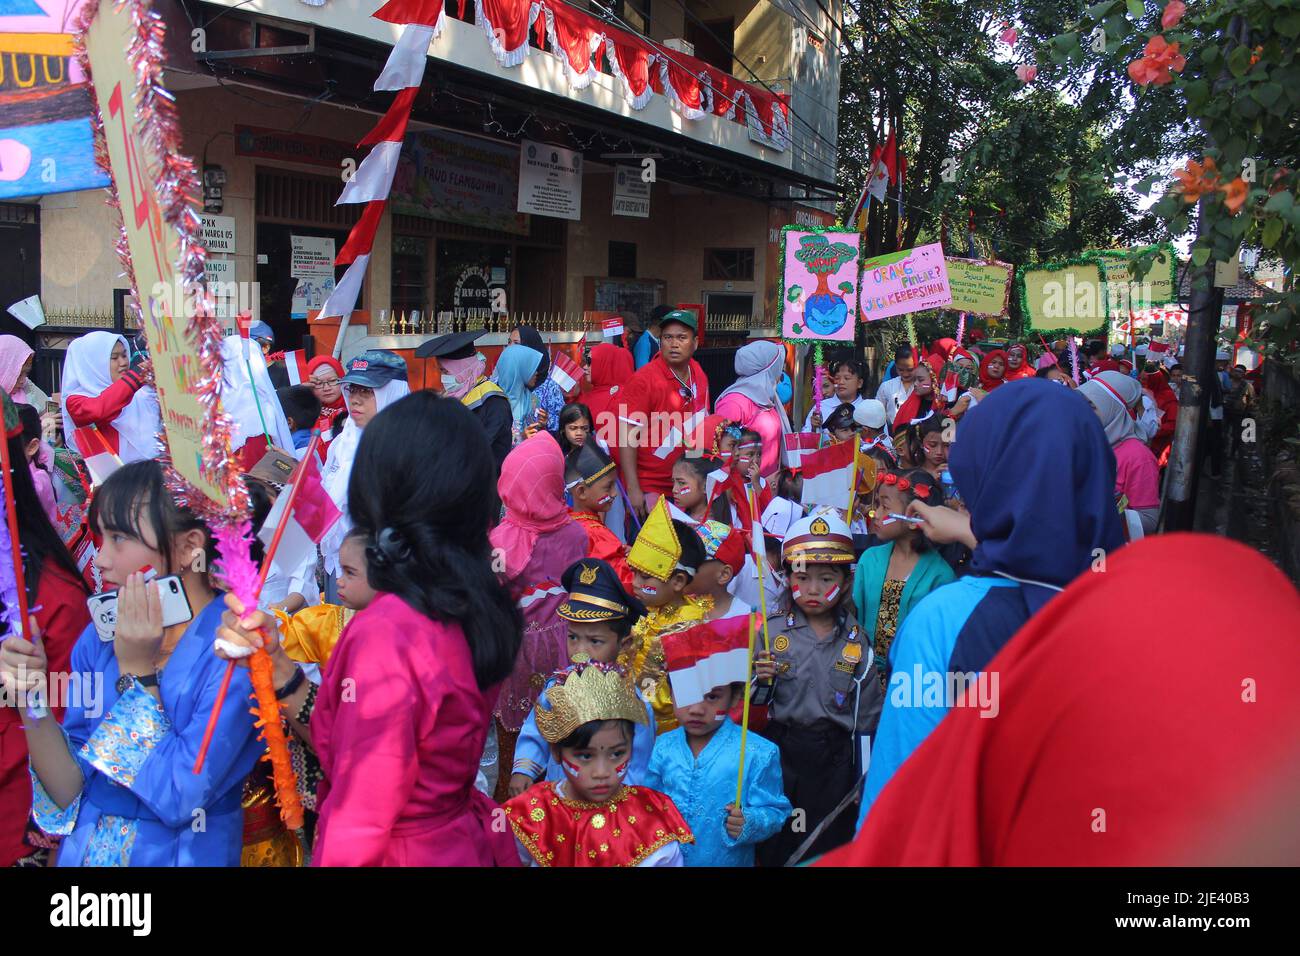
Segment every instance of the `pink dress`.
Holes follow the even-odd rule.
[[[1159,508],[1160,503],[1159,480],[1159,467],[1156,459],[1150,448],[1138,438],[1130,438],[1119,443],[1114,449],[1117,467],[1115,492],[1117,496],[1122,494],[1128,497],[1128,507],[1135,509]]]
[[[719,399],[715,407],[715,414],[723,416],[727,420],[740,422],[742,426],[753,430],[761,436],[763,444],[760,474],[769,478],[779,470],[780,464],[782,425],[780,414],[775,407],[761,407],[745,395],[733,391]]]
[[[497,805],[473,787],[497,689],[478,690],[469,649],[459,624],[436,622],[415,611],[396,595],[382,593],[346,627],[327,665],[311,724],[314,745],[325,775],[320,787],[320,815],[313,864],[321,866],[468,866],[519,865],[518,856],[510,832],[493,832],[492,815]]]

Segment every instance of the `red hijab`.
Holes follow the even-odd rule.
[[[984,355],[979,364],[979,375],[981,386],[985,391],[991,391],[1005,381],[1007,355],[1002,349],[995,349]],[[989,374],[989,367],[994,358],[1001,358],[1004,368],[1003,376],[995,377]]]
[[[334,405],[328,406],[322,403],[321,410],[314,427],[322,433],[317,446],[317,452],[322,464],[326,461],[328,450],[328,443],[333,437],[332,431],[335,418],[341,413],[346,413],[347,405],[341,382],[339,388],[339,399]],[[340,362],[328,355],[321,355],[310,360],[307,365],[308,376],[314,375],[317,370],[323,367],[330,367],[341,380],[345,372]]]
[[[1248,865],[1261,849],[1226,835],[1273,804],[1277,770],[1300,751],[1300,696],[1290,692],[1300,667],[1300,595],[1270,562],[1240,543],[1210,535],[1172,534],[1149,537],[1111,553],[1106,574],[1084,573],[1035,615],[990,662],[986,673],[998,675],[995,719],[990,708],[954,707],[881,792],[856,840],[821,859],[825,866],[1101,866]],[[1159,623],[1116,612],[1160,580],[1178,580],[1178,596],[1151,609]],[[1252,627],[1241,628],[1241,609],[1251,608]]]
[[[618,404],[616,397],[623,389],[634,372],[634,361],[631,351],[608,343],[601,343],[593,348],[591,354],[591,390],[581,396],[581,400],[591,412],[599,430],[602,414],[615,411]]]
[[[1008,360],[1012,352],[1019,352],[1022,362],[1018,369],[1011,370],[1009,360],[1004,375],[1004,381],[1009,381],[1034,377],[1035,369],[1031,367],[1026,346],[1018,343],[1010,346],[1007,350]]]

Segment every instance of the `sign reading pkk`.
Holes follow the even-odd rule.
[[[857,263],[861,235],[855,232],[812,231],[796,226],[783,227],[782,264],[782,336],[788,340],[814,342],[853,342],[857,316]]]
[[[913,312],[949,306],[953,298],[949,285],[946,263],[941,244],[934,243],[866,260],[862,267],[860,306],[864,320],[873,321]]]
[[[1106,281],[1101,265],[1094,259],[1079,259],[1056,263],[1048,263],[1030,268],[1022,267],[1017,271],[1022,313],[1028,327],[1039,333],[1051,331],[1078,334],[1090,334],[1104,328],[1106,320]]]
[[[517,211],[577,221],[581,216],[582,172],[582,157],[578,152],[543,143],[523,140],[520,147],[519,193]]]
[[[182,183],[161,179],[161,150],[173,150],[176,144],[155,141],[152,153],[142,130],[146,120],[137,83],[161,83],[161,64],[157,62],[157,76],[144,71],[140,77],[123,51],[132,49],[137,37],[132,23],[135,0],[119,5],[113,0],[90,0],[99,4],[83,38],[102,129],[130,257],[128,274],[142,308],[161,414],[173,465],[183,478],[221,508],[229,501],[225,489],[202,471],[205,435],[213,410],[199,403],[199,389],[211,375],[189,330],[188,297],[176,294],[184,288],[177,222],[192,221],[193,245],[198,245],[200,224],[196,211],[178,213],[176,205],[184,203]],[[160,200],[160,193],[166,189],[172,201],[165,209]],[[147,119],[158,125],[167,121],[153,112]]]
[[[951,310],[987,317],[1001,317],[1007,314],[1014,267],[1010,264],[992,260],[983,261],[958,258],[949,256],[946,260],[947,274],[952,295]]]

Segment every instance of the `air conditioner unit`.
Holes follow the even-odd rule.
[[[689,56],[694,56],[695,49],[693,44],[684,39],[678,38],[670,38],[665,40],[663,45],[669,49],[682,53]]]

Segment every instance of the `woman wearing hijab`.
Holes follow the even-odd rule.
[[[1158,425],[1150,443],[1151,450],[1157,459],[1158,463],[1163,464],[1162,458],[1167,460],[1167,453],[1172,443],[1178,412],[1178,398],[1171,387],[1163,369],[1159,368],[1141,375],[1141,383],[1154,399],[1159,416]]]
[[[942,386],[939,393],[947,409],[947,414],[955,420],[959,420],[988,393],[978,386],[978,372],[975,357],[963,346],[954,346],[949,353],[942,380]]]
[[[779,343],[763,340],[745,345],[735,353],[735,369],[739,379],[720,394],[715,405],[715,413],[756,433],[763,439],[759,475],[769,478],[779,470],[782,446],[782,436],[792,430],[787,415],[777,395],[777,388],[784,370],[786,349]]]
[[[537,369],[537,383],[534,387],[534,396],[538,408],[543,409],[546,413],[546,429],[556,434],[559,428],[559,414],[566,402],[565,394],[554,380],[549,378],[550,363],[549,350],[540,333],[532,326],[520,325],[511,332],[510,343],[523,345],[540,353],[542,359]]]
[[[512,446],[517,445],[528,438],[542,425],[538,420],[538,406],[534,390],[539,378],[539,372],[545,357],[535,349],[524,345],[512,344],[505,348],[498,359],[494,374],[494,380],[509,400],[512,416]],[[555,419],[558,428],[558,408]]]
[[[322,477],[322,485],[342,515],[321,540],[319,544],[327,577],[326,588],[327,603],[337,603],[335,580],[339,572],[338,551],[352,524],[348,510],[348,490],[354,458],[364,429],[377,414],[409,393],[405,360],[393,352],[382,350],[367,350],[351,360],[342,381],[348,405],[349,415],[340,434],[330,443]],[[309,567],[300,568],[290,583],[290,604],[285,608],[291,614],[301,606],[293,596],[311,597],[306,588],[314,592],[314,559]]]
[[[1102,424],[1116,464],[1115,497],[1127,497],[1126,510],[1135,511],[1139,516],[1143,533],[1148,534],[1155,532],[1160,508],[1159,469],[1155,456],[1138,433],[1136,417],[1142,408],[1142,389],[1137,381],[1116,371],[1103,371],[1080,386],[1078,392],[1088,399]]]
[[[503,684],[495,708],[499,773],[495,788],[498,801],[506,799],[515,744],[523,723],[548,675],[568,665],[567,624],[556,612],[567,596],[557,584],[566,568],[587,555],[588,533],[571,518],[565,499],[563,454],[553,436],[541,431],[514,448],[505,460],[496,488],[505,509],[503,521],[488,534],[492,545],[504,558],[505,569],[500,578],[523,615],[523,642],[510,675]]]
[[[328,453],[328,445],[335,436],[335,421],[347,412],[341,381],[345,373],[343,366],[331,356],[322,355],[311,359],[307,367],[310,385],[322,408],[314,427],[322,433],[318,444],[318,454],[323,465]],[[340,431],[343,425],[339,422]]]
[[[937,393],[934,376],[930,364],[920,363],[914,372],[913,389],[911,393],[901,406],[891,428],[891,434],[896,435],[908,428],[909,425],[918,424],[935,414],[942,414],[944,406],[943,400]]]
[[[617,446],[619,395],[634,372],[634,361],[631,353],[626,349],[602,342],[591,350],[590,371],[591,390],[582,396],[582,401],[591,412],[597,433],[612,450]]]
[[[123,463],[156,459],[159,450],[158,435],[161,429],[161,418],[155,390],[145,384],[149,369],[149,361],[142,359],[132,366],[129,347],[124,336],[104,331],[91,331],[74,340],[68,348],[63,369],[61,391],[65,445],[78,448],[85,456],[100,454],[107,449],[120,458]],[[78,429],[92,429],[98,433],[98,437],[83,432],[79,441],[75,436]]]
[[[889,652],[891,683],[875,740],[863,800],[863,815],[888,781],[947,714],[951,701],[935,703],[915,682],[929,679],[947,685],[946,675],[979,673],[1019,627],[1100,556],[1123,545],[1123,537],[1113,498],[1114,465],[1095,415],[1075,396],[1053,384],[1033,378],[996,390],[960,423],[948,463],[958,493],[969,510],[968,544],[973,550],[967,575],[928,594],[908,615]],[[908,510],[927,519],[926,531],[942,519],[961,520],[959,512],[912,502]]]
[[[980,384],[985,392],[990,392],[1004,383],[1007,366],[1007,353],[1000,349],[994,349],[982,357],[979,366],[979,372]]]
[[[882,791],[856,841],[819,861],[826,866],[1233,866],[1268,864],[1271,854],[1239,836],[1267,804],[1280,767],[1294,766],[1300,697],[1291,693],[1247,695],[1242,687],[1290,687],[1300,669],[1300,601],[1293,586],[1265,559],[1248,547],[1216,536],[1179,534],[1140,541],[1111,557],[1103,574],[1083,574],[1018,633],[987,666],[1003,688],[995,720],[980,706],[956,707]],[[1113,611],[1170,573],[1182,585],[1180,598],[1163,607],[1161,628]],[[1240,607],[1250,607],[1263,617],[1260,627],[1240,628]]]
[[[1017,343],[1010,346],[1006,351],[1007,357],[1004,381],[1010,381],[1033,377],[1035,373],[1029,360],[1027,347],[1023,344]]]
[[[248,348],[248,359],[244,358],[247,341],[236,335],[225,337],[222,346],[223,373],[222,408],[232,419],[231,450],[239,455],[241,469],[246,472],[252,469],[266,453],[270,445],[293,454],[294,446],[292,434],[266,368],[265,359],[260,349]]]
[[[9,395],[15,404],[29,404],[40,412],[44,411],[48,397],[29,380],[29,375],[34,355],[33,349],[21,339],[12,335],[0,335],[0,390]]]

